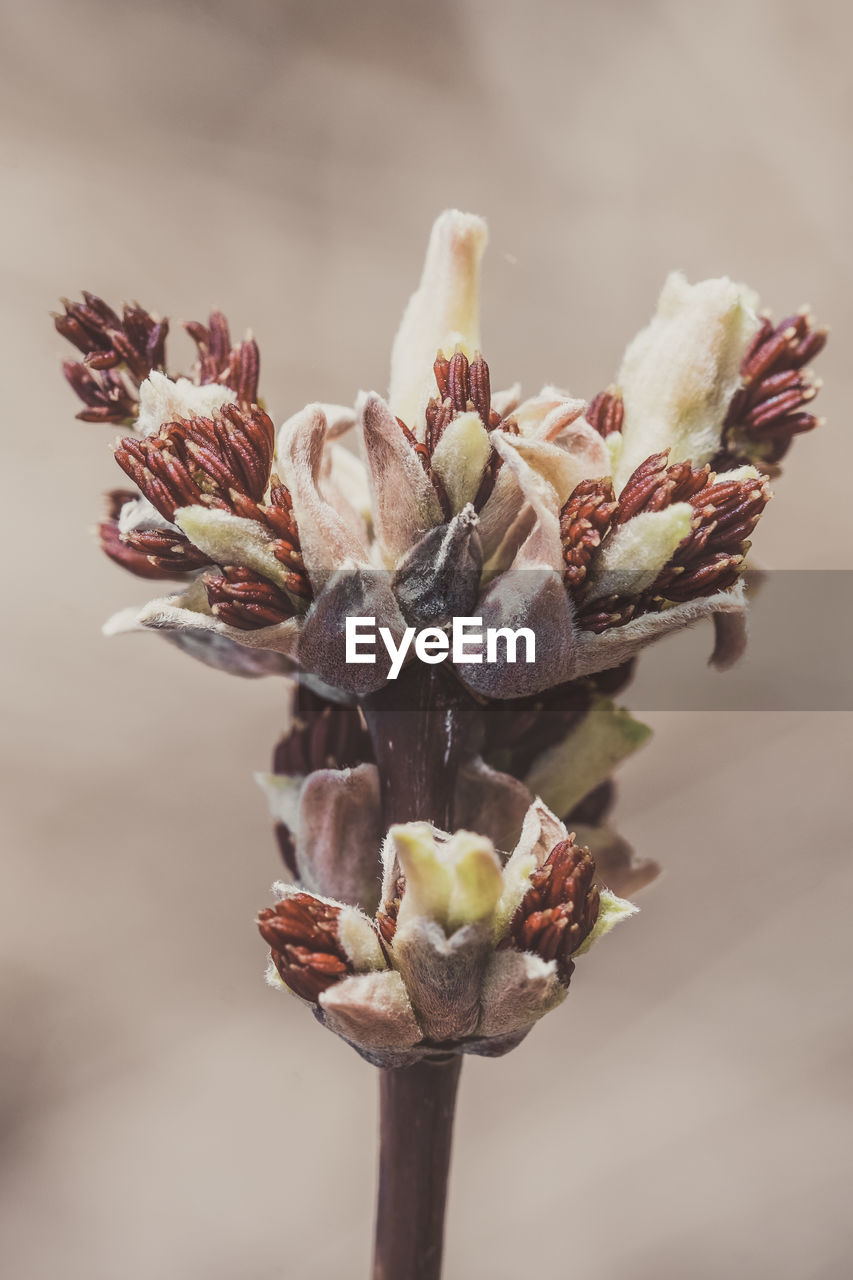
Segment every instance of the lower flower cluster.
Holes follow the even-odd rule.
[[[614,790],[611,775],[617,764],[644,743],[649,730],[613,703],[611,695],[630,679],[631,669],[574,683],[548,695],[507,704],[478,704],[441,677],[454,699],[458,734],[447,776],[446,810],[460,828],[451,833],[423,820],[384,826],[382,792],[389,759],[378,761],[364,709],[323,699],[300,685],[294,696],[294,723],[274,753],[273,772],[259,776],[273,815],[289,883],[277,885],[278,902],[258,915],[259,930],[271,949],[270,979],[310,1003],[318,1019],[378,1066],[401,1065],[449,1051],[497,1056],[518,1045],[537,1020],[564,1000],[578,955],[634,908],[621,894],[632,894],[657,875],[655,863],[639,861],[608,821]],[[391,711],[396,754],[417,751],[419,724],[411,707]]]
[[[383,885],[380,906],[373,917],[353,904],[310,893],[297,885],[280,885],[277,904],[260,912],[257,926],[271,950],[270,977],[310,1004],[319,1020],[377,1066],[399,1066],[450,1051],[497,1057],[515,1047],[543,1015],[560,1005],[567,993],[576,958],[636,908],[597,884],[594,858],[540,800],[529,807],[517,845],[504,856],[487,837],[465,830],[449,834],[420,821],[392,827],[382,845]]]

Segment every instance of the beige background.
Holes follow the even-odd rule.
[[[448,203],[485,213],[493,232],[485,283],[485,345],[497,382],[557,380],[586,395],[605,384],[670,267],[749,279],[778,315],[808,300],[835,327],[820,404],[830,423],[796,449],[758,536],[761,561],[779,568],[853,567],[849,519],[853,192],[849,8],[837,2],[527,4],[245,3],[143,4],[7,0],[2,5],[2,305],[6,644],[1,770],[7,882],[2,904],[2,1232],[9,1280],[317,1280],[366,1275],[371,1237],[376,1086],[371,1069],[260,980],[265,956],[251,920],[278,868],[263,803],[252,783],[284,721],[282,687],[217,677],[153,638],[101,639],[101,620],[149,592],[99,556],[87,531],[117,474],[107,449],[112,431],[74,423],[47,314],[58,295],[86,288],[186,317],[218,305],[262,342],[264,391],[280,419],[311,398],[351,400],[358,387],[384,387],[390,341],[434,215]],[[638,919],[579,967],[568,1004],[506,1060],[465,1064],[447,1245],[447,1279],[628,1280],[840,1280],[850,1274],[850,1001],[849,714],[781,712],[651,713],[657,740],[623,772],[619,823],[638,848],[667,866]]]

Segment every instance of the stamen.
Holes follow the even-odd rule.
[[[560,980],[568,986],[574,967],[571,957],[593,929],[600,907],[599,891],[594,883],[595,863],[589,849],[576,846],[573,835],[553,848],[544,865],[532,873],[530,879],[531,887],[525,895],[510,924],[509,944],[518,950],[532,952],[547,960],[555,960]]]
[[[260,933],[271,949],[272,959],[282,980],[294,993],[311,1002],[316,1002],[322,992],[354,971],[338,938],[340,908],[323,902],[306,893],[296,893],[285,898],[273,907],[262,910],[257,919]]]

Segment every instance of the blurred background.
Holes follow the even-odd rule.
[[[760,562],[776,570],[853,568],[849,515],[853,189],[849,6],[784,0],[561,3],[224,0],[133,5],[114,0],[4,0],[2,13],[2,302],[6,648],[1,763],[6,886],[2,896],[0,1233],[9,1280],[326,1280],[367,1275],[372,1236],[376,1082],[372,1069],[261,980],[266,955],[251,921],[279,867],[264,803],[253,783],[286,719],[279,682],[228,680],[151,637],[100,638],[108,614],[152,593],[101,557],[88,531],[118,475],[109,452],[114,430],[76,423],[48,311],[83,288],[189,319],[221,306],[238,332],[251,325],[262,347],[262,390],[279,421],[310,399],[351,402],[359,387],[385,389],[391,336],[418,275],[431,219],[448,204],[484,213],[491,227],[484,291],[484,344],[496,384],[558,382],[588,397],[611,380],[625,342],[649,315],[667,270],[747,279],[779,317],[808,301],[835,332],[821,365],[825,428],[795,444],[756,539]],[[649,710],[655,741],[622,771],[617,825],[666,875],[642,897],[642,914],[579,967],[568,1003],[501,1062],[467,1060],[463,1075],[447,1237],[447,1280],[576,1277],[592,1280],[838,1280],[849,1275],[851,1146],[850,713],[821,710],[737,711]]]

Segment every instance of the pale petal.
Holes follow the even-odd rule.
[[[570,730],[560,742],[548,748],[536,758],[525,779],[525,785],[556,813],[566,815],[594,788],[610,776],[618,764],[636,751],[650,736],[651,730],[607,697],[599,696],[594,699],[586,716]]]
[[[378,906],[380,887],[380,849],[382,838],[378,772],[373,764],[363,764],[347,770],[317,770],[304,778],[271,774],[259,774],[255,777],[266,793],[272,816],[290,829],[294,837],[296,865],[299,883],[311,893],[333,897],[339,901],[359,906],[371,916]]]
[[[375,765],[363,764],[351,769],[317,771],[307,776],[301,795],[296,847],[297,866],[300,878],[311,891],[334,895],[344,902],[360,905],[371,916],[379,904],[380,878],[379,853],[382,835],[378,772]]]
[[[322,412],[327,422],[327,438],[333,441],[354,427],[356,418],[353,408],[329,403],[321,403],[317,406]]]
[[[516,630],[524,626],[535,634],[535,661],[484,663],[458,669],[468,685],[487,697],[510,698],[535,693],[571,678],[573,667],[573,608],[562,581],[562,551],[559,527],[559,502],[553,486],[526,462],[509,438],[496,431],[491,437],[507,468],[515,475],[524,499],[535,515],[535,522],[516,553],[511,569],[499,576],[486,589],[476,610],[485,627]]]
[[[534,438],[542,435],[545,422],[555,411],[559,412],[564,407],[570,412],[577,410],[574,416],[581,416],[585,407],[585,401],[572,399],[562,390],[553,386],[546,386],[536,395],[528,398],[517,405],[512,411],[512,418],[517,424],[523,437]]]
[[[457,415],[449,424],[442,435],[432,455],[432,467],[443,483],[453,512],[458,513],[476,498],[491,451],[490,438],[476,412],[465,412]]]
[[[479,756],[465,763],[457,775],[454,805],[454,814],[461,827],[487,837],[498,850],[510,850],[516,844],[533,797],[525,785],[514,777],[491,768]]]
[[[609,457],[602,438],[584,422],[575,422],[556,440],[513,438],[513,446],[519,455],[552,486],[556,493],[558,505],[562,508],[578,484],[587,479],[597,478],[609,474]]]
[[[435,920],[449,935],[470,923],[490,920],[503,888],[501,865],[491,841],[473,832],[456,831],[447,840],[437,841],[429,824],[417,822],[393,826],[389,832],[401,868],[406,877],[406,890],[398,914],[397,937],[403,937],[410,922],[422,919]]]
[[[169,597],[152,600],[140,609],[136,621],[143,628],[174,634],[175,641],[206,662],[210,635],[221,637],[249,650],[269,650],[295,661],[299,646],[300,621],[293,618],[272,626],[250,631],[227,626],[204,609],[198,595],[204,591],[203,583],[197,582],[192,589]],[[210,665],[220,665],[215,659]]]
[[[558,569],[562,566],[562,548],[559,525],[560,502],[554,486],[526,460],[516,446],[514,439],[496,431],[492,437],[495,448],[503,460],[502,470],[506,468],[515,476],[524,499],[534,511],[536,519],[533,529],[520,548],[513,563],[515,570],[547,568]]]
[[[479,347],[479,284],[480,262],[487,240],[486,224],[479,217],[448,209],[440,215],[433,226],[420,284],[408,304],[392,348],[389,400],[392,411],[417,433],[422,432],[426,404],[436,391],[432,368],[438,349],[450,355],[458,343],[470,359]]]
[[[491,409],[501,417],[507,416],[517,408],[521,401],[521,385],[518,381],[510,387],[500,391],[493,392],[491,396]]]
[[[361,1049],[372,1051],[391,1049],[402,1050],[412,1047],[423,1038],[400,974],[390,970],[352,976],[335,984],[322,993],[319,999],[325,1025],[344,1039]]]
[[[346,903],[341,911],[338,921],[338,939],[356,974],[387,970],[387,964],[377,931],[372,921],[365,912],[354,905]],[[374,847],[374,857],[377,852]]]
[[[569,990],[557,977],[555,961],[544,961],[538,955],[510,950],[495,952],[490,962],[483,982],[481,1019],[476,1034],[483,1037],[500,1037],[528,1029],[540,1018],[563,1002]]]
[[[534,516],[525,499],[517,478],[510,468],[502,466],[498,472],[492,492],[479,513],[480,533],[483,548],[484,562],[489,572],[501,572],[510,565],[532,527]]]
[[[444,519],[437,494],[418,457],[402,432],[392,412],[380,397],[372,393],[363,397],[359,404],[376,534],[389,567],[395,565],[428,530],[443,523]]]
[[[326,433],[326,421],[320,405],[308,406],[285,423],[279,433],[276,456],[281,477],[290,491],[304,564],[317,594],[337,568],[348,562],[355,566],[369,564],[368,548],[356,533],[321,494],[320,489]]]
[[[284,589],[290,570],[273,553],[273,536],[270,531],[256,521],[235,515],[228,511],[216,508],[193,505],[178,509],[175,514],[175,523],[197,547],[212,560],[220,564],[241,566],[252,570]]]
[[[362,544],[367,546],[369,542],[369,526],[372,522],[372,518],[369,483],[364,463],[347,448],[331,442],[325,450],[320,485],[321,495],[333,508]]]
[[[703,465],[719,448],[721,431],[729,401],[740,384],[740,365],[758,325],[755,295],[726,278],[709,280],[690,286],[681,273],[674,273],[666,280],[653,321],[632,341],[625,354],[617,382],[622,393],[625,412],[622,446],[614,479],[618,491],[638,465],[654,453],[670,448],[670,463],[689,459],[695,468]]]
[[[162,372],[154,371],[141,383],[139,393],[139,415],[135,427],[142,435],[153,435],[165,424],[181,418],[185,419],[197,416],[212,416],[224,403],[236,401],[236,394],[231,388],[215,383],[197,385],[186,378],[170,379]]]
[[[258,678],[266,676],[285,676],[295,674],[297,668],[294,659],[269,649],[251,649],[221,633],[219,629],[200,628],[195,625],[199,615],[188,611],[186,620],[180,629],[165,629],[160,631],[164,638],[189,655],[214,669],[243,678]],[[108,636],[148,631],[149,627],[140,620],[148,612],[150,604],[142,608],[132,607],[116,613],[102,626],[103,634]],[[169,601],[150,602],[161,607]]]
[[[680,502],[659,511],[642,512],[618,527],[593,559],[594,567],[586,586],[585,599],[591,601],[612,595],[636,596],[641,594],[652,584],[691,530],[695,513],[689,502]]]
[[[425,1038],[435,1041],[463,1038],[474,1034],[479,1020],[481,984],[486,963],[491,952],[490,929],[482,923],[466,925],[448,937],[439,922],[416,915],[398,924],[391,953],[392,965],[401,973]],[[408,882],[401,913],[409,892]]]

